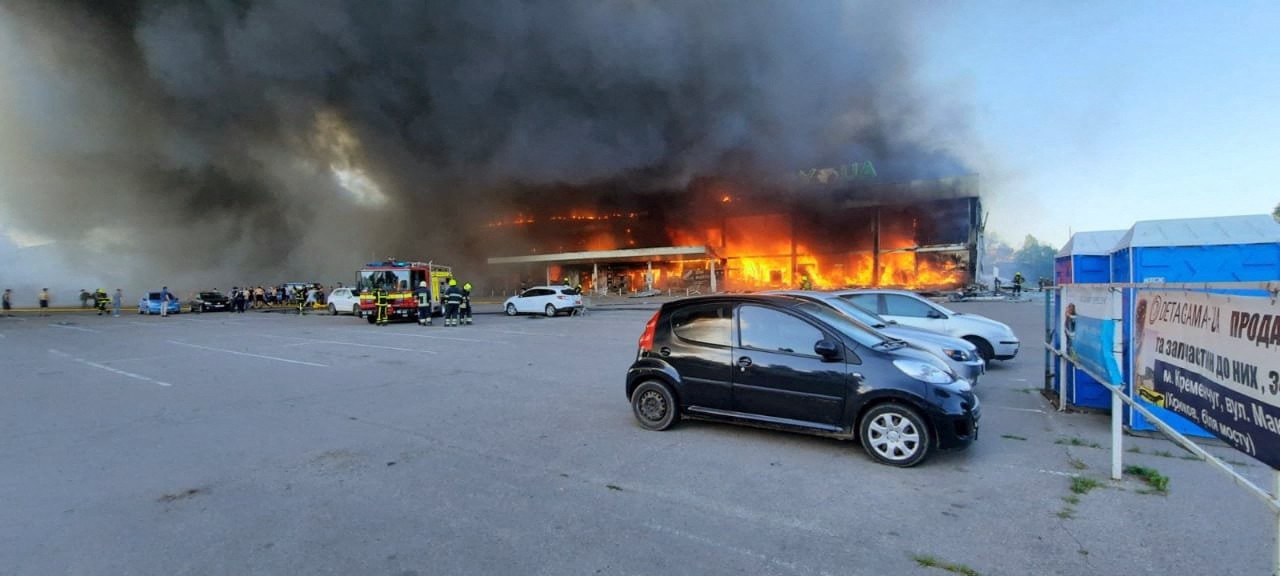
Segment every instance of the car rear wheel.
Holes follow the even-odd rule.
[[[909,467],[917,465],[928,456],[931,444],[929,431],[920,415],[913,409],[902,404],[890,403],[874,407],[864,415],[860,423],[860,438],[865,451],[875,460],[884,464],[901,467]]]
[[[660,431],[670,428],[678,419],[678,406],[672,393],[668,387],[655,381],[649,381],[641,384],[633,391],[632,400],[633,413],[640,425],[649,430]]]
[[[516,307],[512,304],[508,303],[505,310],[507,316],[516,316],[517,312]]]
[[[554,317],[556,314],[556,310],[553,304],[547,304],[544,310],[545,317]]]
[[[991,344],[983,338],[975,336],[966,336],[963,339],[973,344],[977,349],[979,354],[984,361],[984,362],[989,363],[993,360],[994,354],[994,350]]]

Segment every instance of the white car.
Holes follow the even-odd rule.
[[[903,325],[926,329],[965,339],[974,344],[985,360],[1011,360],[1017,355],[1020,341],[1008,325],[979,315],[955,312],[909,291],[872,289],[844,291],[835,293],[862,308]]]
[[[508,298],[504,304],[505,313],[509,316],[515,316],[519,314],[542,314],[550,318],[562,312],[580,311],[583,306],[582,296],[579,291],[570,286],[560,286],[536,286],[526,290],[519,295]]]
[[[359,299],[352,288],[344,287],[340,287],[333,290],[327,297],[329,312],[334,315],[349,313],[358,317],[361,315],[360,310]]]

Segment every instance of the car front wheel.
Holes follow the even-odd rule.
[[[357,317],[357,318],[361,316],[359,305],[353,305],[352,310],[352,315]]]
[[[330,313],[334,316],[338,315],[337,307],[333,304],[329,304],[329,309]]]
[[[655,381],[649,381],[641,384],[634,390],[631,399],[634,415],[642,427],[650,430],[659,431],[670,428],[678,419],[679,410],[674,396],[668,387]]]
[[[514,304],[508,303],[505,310],[507,316],[517,316],[517,310]]]
[[[994,350],[992,345],[986,340],[980,337],[974,336],[966,336],[963,339],[973,344],[977,349],[979,354],[984,361],[989,364],[994,359]]]
[[[931,446],[929,431],[920,415],[913,409],[902,404],[890,403],[874,407],[864,415],[860,423],[860,438],[865,451],[875,460],[884,464],[901,467],[909,467],[917,465],[928,456]]]

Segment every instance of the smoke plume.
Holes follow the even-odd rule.
[[[942,142],[955,142],[957,127],[935,123],[930,100],[914,88],[915,6],[904,3],[765,0],[666,2],[644,0],[544,1],[177,0],[59,3],[34,0],[0,5],[0,230],[51,241],[80,278],[139,289],[162,283],[190,287],[304,279],[347,280],[361,261],[388,255],[465,262],[485,255],[482,223],[493,211],[505,211],[519,192],[550,185],[677,189],[702,176],[768,177],[800,168],[871,159],[883,178],[915,178],[954,174],[959,168]]]

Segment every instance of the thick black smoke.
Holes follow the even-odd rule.
[[[914,7],[905,3],[768,0],[664,2],[641,0],[549,1],[176,0],[61,3],[35,1],[0,5],[0,166],[9,181],[0,183],[0,227],[55,241],[83,273],[113,284],[262,282],[295,278],[344,279],[365,259],[392,254],[455,261],[480,256],[487,212],[508,211],[517,191],[550,184],[672,189],[709,174],[763,179],[799,168],[871,159],[885,178],[929,177],[957,171],[930,119],[930,101],[913,84]]]

